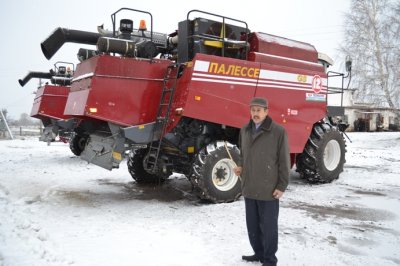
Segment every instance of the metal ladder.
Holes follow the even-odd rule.
[[[153,129],[151,139],[152,141],[149,146],[149,155],[147,159],[146,165],[146,170],[151,173],[155,173],[158,161],[162,143],[162,137],[165,133],[168,126],[171,107],[174,94],[180,70],[183,64],[174,63],[168,66],[163,80],[163,86],[159,105],[156,117],[156,124]],[[159,141],[153,141],[155,135],[159,130]]]

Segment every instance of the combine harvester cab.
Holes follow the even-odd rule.
[[[64,110],[69,92],[74,69],[74,65],[72,63],[58,62],[54,66],[54,70],[50,70],[49,72],[29,72],[24,78],[19,80],[19,84],[23,87],[33,78],[46,79],[50,80],[51,84],[40,85],[37,90],[30,116],[35,118],[40,119],[45,127],[42,134],[38,140],[46,142],[49,144],[59,136],[61,141],[68,142],[72,132],[75,121],[69,115],[64,115]]]
[[[89,52],[92,56],[79,64],[72,80],[71,92],[66,103],[65,114],[82,119],[81,123],[75,129],[76,134],[85,144],[81,157],[85,160],[110,170],[118,167],[128,150],[128,171],[137,182],[159,182],[165,180],[174,172],[186,174],[199,197],[214,202],[228,202],[237,199],[241,194],[240,178],[232,171],[240,153],[237,146],[240,128],[249,121],[249,103],[252,96],[268,97],[270,104],[270,116],[288,130],[292,163],[304,178],[311,182],[330,182],[338,177],[345,161],[345,142],[341,132],[327,113],[328,78],[332,76],[347,77],[340,73],[326,73],[327,67],[333,63],[329,58],[318,53],[313,45],[263,33],[250,32],[246,22],[197,10],[190,11],[186,19],[178,24],[178,31],[169,35],[148,31],[141,22],[138,29],[134,29],[132,21],[123,19],[118,33],[115,24],[115,15],[122,10],[129,10],[149,15],[152,23],[152,15],[147,12],[124,8],[112,14],[113,32],[99,29],[99,34],[87,33],[88,39],[82,40],[83,32],[74,37],[61,38],[55,33],[42,44],[45,54],[51,55],[66,41],[94,44],[93,35],[96,39],[97,51]],[[193,14],[202,15],[196,18]]]

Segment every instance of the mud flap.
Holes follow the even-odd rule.
[[[124,144],[124,139],[119,136],[115,138],[108,136],[108,137],[91,134],[85,147],[80,156],[83,160],[111,171],[114,168],[119,168],[119,163],[123,160],[125,151]]]

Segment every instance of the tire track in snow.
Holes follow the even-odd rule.
[[[48,240],[48,235],[45,230],[32,220],[30,217],[34,217],[34,214],[30,208],[26,206],[23,198],[17,202],[12,202],[9,196],[9,192],[5,187],[0,184],[0,246],[2,247],[0,251],[0,265],[32,265],[32,261],[42,261],[44,265],[69,265],[75,263],[71,260],[68,260],[56,250],[54,243]],[[20,254],[22,249],[26,255],[22,258],[12,254]]]

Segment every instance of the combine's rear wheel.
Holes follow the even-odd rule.
[[[196,156],[193,166],[193,173],[190,179],[196,190],[201,198],[216,203],[233,201],[240,197],[241,193],[241,183],[239,177],[234,174],[233,168],[235,167],[235,163],[231,161],[225,147],[224,142],[221,141],[213,143],[202,149]],[[237,147],[230,144],[227,145],[229,151],[235,162],[237,162],[239,157],[239,151]]]
[[[80,155],[84,149],[87,141],[87,137],[82,136],[75,133],[74,132],[71,136],[69,143],[70,149],[74,155],[75,154],[76,156],[80,156]]]
[[[301,177],[306,179],[312,183],[328,183],[338,178],[340,173],[343,171],[343,166],[345,162],[345,156],[346,148],[345,141],[341,132],[336,127],[326,123],[316,123],[313,128],[312,132],[302,154],[297,155],[297,171],[300,173]]]
[[[156,183],[165,181],[168,177],[169,176],[160,176],[153,174],[150,173],[145,170],[144,165],[146,162],[146,156],[148,152],[147,149],[139,149],[130,152],[128,158],[127,164],[128,166],[128,170],[133,179],[138,183]]]

